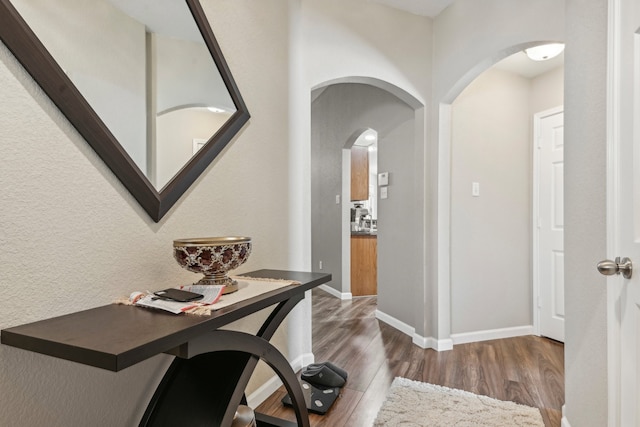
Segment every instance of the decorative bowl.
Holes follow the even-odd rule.
[[[195,273],[201,273],[205,275],[197,284],[202,285],[224,285],[223,294],[234,292],[238,289],[237,282],[228,277],[227,273],[243,264],[248,258],[251,252],[251,238],[245,237],[213,237],[209,238],[198,238],[174,240],[174,257],[180,266]]]

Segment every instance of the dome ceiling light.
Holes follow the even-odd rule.
[[[564,43],[551,43],[553,44],[548,44],[536,46],[528,49],[524,50],[525,54],[533,61],[543,61],[551,59],[557,56],[562,53],[565,47]]]

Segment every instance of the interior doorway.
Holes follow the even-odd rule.
[[[451,105],[451,177],[450,240],[451,332],[452,344],[456,344],[532,334],[538,331],[538,306],[542,303],[534,286],[534,278],[539,276],[534,270],[534,233],[531,226],[538,215],[534,193],[534,158],[537,154],[532,128],[534,114],[563,103],[564,68],[562,62],[551,69],[532,75],[500,63],[482,73],[457,96]],[[563,269],[561,247],[557,245],[553,249],[556,284],[560,284]],[[560,313],[561,288],[556,286],[553,295],[556,313]],[[556,185],[562,185],[561,176],[557,176]],[[562,199],[562,193],[555,192],[553,196]],[[562,209],[556,200],[553,209]],[[523,60],[528,60],[523,52],[518,52]]]
[[[377,247],[378,199],[378,133],[373,129],[367,129],[359,135],[349,150],[350,162],[350,172],[343,170],[343,179],[350,181],[350,195],[343,194],[343,198],[350,201],[350,276],[351,293],[353,297],[376,296],[378,279],[377,275],[378,267]]]
[[[425,156],[426,111],[423,104],[401,89],[384,82],[371,79],[354,78],[357,82],[328,83],[312,91],[311,116],[311,229],[312,263],[314,270],[332,273],[332,282],[322,288],[340,299],[352,299],[351,274],[351,221],[350,180],[342,175],[351,168],[349,150],[361,134],[368,129],[375,129],[378,137],[378,170],[388,172],[387,199],[380,198],[376,208],[377,300],[380,312],[390,314],[401,326],[411,325],[414,321],[411,310],[405,310],[409,305],[424,312],[424,305],[415,296],[425,285],[424,253],[425,225],[425,206],[416,199],[416,194],[425,194],[425,163],[416,161],[416,157]],[[397,292],[397,282],[406,284],[407,292]],[[375,185],[375,179],[371,179],[371,185]]]
[[[538,334],[564,343],[564,318],[565,314],[564,301],[564,112],[562,106],[538,113],[534,117],[534,214],[533,233],[534,239],[533,262],[533,294],[537,299],[534,304],[534,324]]]

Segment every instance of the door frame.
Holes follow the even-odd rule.
[[[540,336],[540,276],[539,278],[540,262],[539,252],[540,246],[540,230],[538,227],[539,217],[540,175],[539,171],[540,157],[540,152],[538,149],[538,141],[541,134],[540,123],[543,118],[560,113],[564,113],[564,106],[562,105],[550,109],[535,113],[533,119],[533,140],[531,145],[533,162],[532,216],[532,280],[533,328],[534,335]]]
[[[606,171],[606,245],[607,257],[613,259],[620,250],[619,235],[619,212],[620,190],[619,180],[620,120],[620,83],[621,62],[619,31],[621,26],[620,5],[620,0],[608,0],[607,76],[607,110]],[[607,347],[608,417],[608,427],[618,427],[621,419],[621,388],[622,384],[621,359],[621,339],[616,307],[621,295],[622,280],[621,276],[608,276],[607,281]]]

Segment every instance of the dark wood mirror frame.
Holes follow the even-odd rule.
[[[79,132],[156,223],[161,219],[224,148],[247,121],[250,116],[225,60],[204,12],[198,0],[185,0],[188,6],[228,90],[237,110],[221,128],[210,138],[208,142],[177,174],[161,191],[157,191],[116,139],[14,7],[9,0],[0,0],[0,39],[13,54],[75,128]]]

